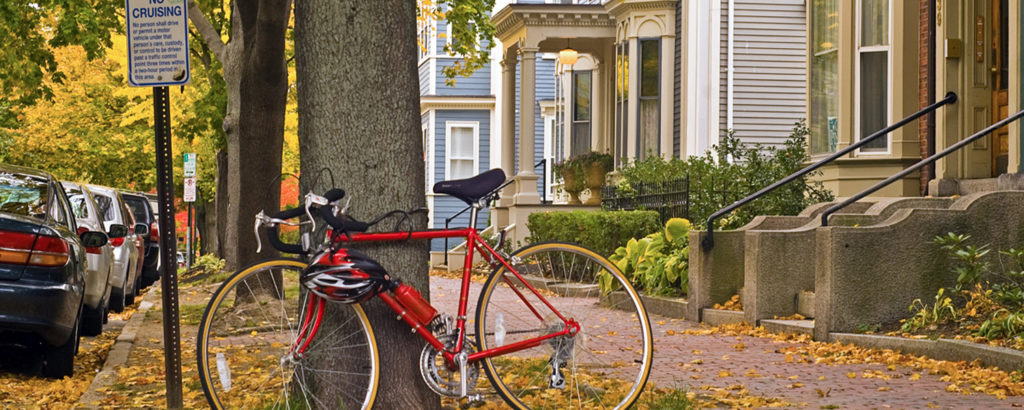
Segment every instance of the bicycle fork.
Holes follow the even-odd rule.
[[[324,299],[310,293],[305,311],[299,332],[288,353],[282,359],[282,365],[286,361],[292,363],[303,357],[306,350],[319,329],[322,321],[325,304]]]

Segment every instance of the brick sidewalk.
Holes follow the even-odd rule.
[[[750,395],[780,399],[795,405],[820,406],[837,406],[844,408],[922,408],[930,407],[983,408],[1024,407],[1024,397],[1010,397],[1004,400],[982,393],[965,394],[945,391],[950,384],[941,380],[942,376],[902,365],[858,364],[833,365],[804,360],[792,351],[807,344],[796,342],[780,342],[770,338],[747,336],[729,336],[721,334],[693,334],[708,328],[683,320],[663,318],[651,315],[655,350],[651,381],[660,387],[676,387],[700,394],[709,388],[737,391],[748,389]],[[457,304],[459,280],[431,277],[431,298],[441,311],[454,311]],[[469,312],[473,312],[481,284],[473,282],[471,288]]]

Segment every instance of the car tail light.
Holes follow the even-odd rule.
[[[90,230],[86,227],[79,227],[77,230],[77,234],[80,235],[84,233],[89,231]]]
[[[125,241],[125,237],[118,237],[116,238],[110,238],[109,242],[112,246],[117,247],[121,246],[124,242]]]
[[[41,266],[62,266],[68,262],[70,249],[66,241],[58,237],[5,231],[0,231],[0,262]]]
[[[158,223],[155,221],[151,223],[150,227],[149,240],[152,242],[158,242],[159,240],[159,236]]]

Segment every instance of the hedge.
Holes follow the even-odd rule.
[[[631,239],[642,238],[651,233],[662,229],[659,214],[655,211],[581,211],[532,213],[529,217],[527,227],[530,233],[527,243],[536,243],[552,241],[572,242],[593,250],[603,256],[614,254],[616,248],[624,245]]]

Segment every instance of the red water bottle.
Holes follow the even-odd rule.
[[[407,309],[409,315],[410,315],[422,324],[428,324],[436,316],[437,312],[422,296],[416,289],[403,283],[398,286],[394,291],[394,295],[401,305]]]

